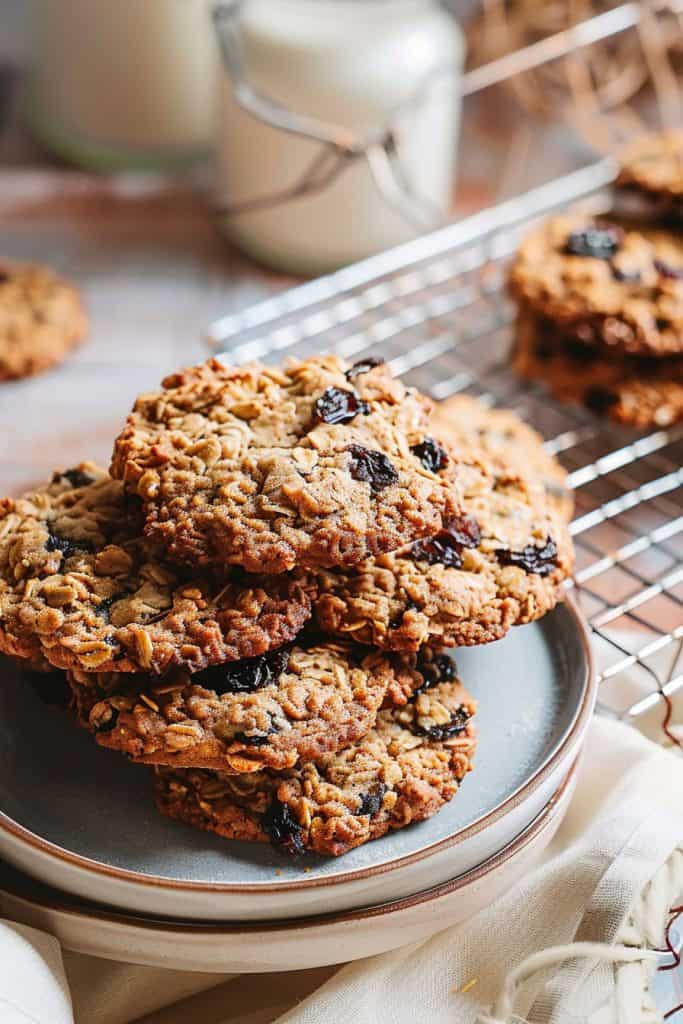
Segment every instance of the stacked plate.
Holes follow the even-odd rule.
[[[48,714],[14,662],[0,662],[0,854],[7,863],[0,870],[0,914],[53,932],[67,948],[111,958],[208,972],[282,970],[341,962],[394,948],[461,921],[495,899],[527,871],[553,836],[571,795],[577,760],[593,708],[595,688],[586,629],[571,601],[536,623],[514,630],[500,642],[456,652],[460,677],[479,703],[477,770],[455,799],[432,819],[363,846],[336,860],[308,855],[292,864],[268,845],[227,842],[160,818],[138,767],[121,765],[120,755],[97,747],[60,713]]]

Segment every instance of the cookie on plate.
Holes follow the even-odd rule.
[[[616,181],[617,188],[635,193],[646,201],[652,214],[662,216],[670,215],[678,219],[683,215],[683,132],[678,131],[648,133],[637,138],[625,148],[620,157],[620,172]]]
[[[546,501],[543,492],[502,468],[493,475],[475,462],[466,470],[462,464],[459,469],[465,514],[451,520],[437,536],[344,570],[317,571],[317,595],[314,599],[314,619],[323,632],[392,650],[415,651],[425,643],[441,646],[466,646],[491,642],[504,636],[511,627],[538,619],[552,609],[563,594],[560,585],[573,569],[573,550],[565,519]]]
[[[473,723],[476,704],[458,681],[447,681],[422,689],[406,706],[380,711],[375,727],[362,739],[346,749],[278,774],[267,770],[239,776],[195,770],[178,771],[157,768],[157,805],[164,815],[230,839],[267,841],[293,855],[312,850],[316,854],[338,856],[388,832],[432,816],[453,797],[471,767],[477,739]]]
[[[111,472],[143,500],[147,534],[163,543],[174,560],[192,564],[236,564],[249,571],[279,573],[297,566],[350,564],[439,530],[442,521],[459,511],[447,458],[437,465],[423,454],[431,402],[391,377],[386,367],[369,360],[350,366],[334,356],[321,356],[278,369],[257,364],[229,368],[215,359],[166,378],[160,391],[139,397],[115,446]]]
[[[259,655],[293,639],[310,616],[310,597],[305,579],[285,576],[265,582],[256,578],[220,579],[183,572],[163,560],[156,546],[143,539],[139,522],[121,484],[89,462],[55,475],[50,483],[21,498],[0,500],[0,651],[22,657],[42,656],[56,667],[103,671],[161,673],[176,665],[196,671],[213,664]]]
[[[278,770],[343,749],[367,733],[373,727],[379,709],[385,700],[391,704],[405,703],[410,694],[435,674],[435,662],[380,654],[355,645],[301,640],[255,659],[212,667],[192,676],[180,669],[161,677],[72,671],[68,674],[80,723],[94,733],[100,745],[126,753],[135,761],[148,764],[219,769],[230,774],[253,772],[265,766]]]
[[[558,331],[555,323],[523,309],[518,318],[514,366],[521,376],[544,383],[558,400],[578,403],[619,423],[642,429],[667,427],[683,420],[683,356],[663,359],[623,358],[602,354],[593,347],[584,345]]]
[[[0,266],[0,382],[34,375],[61,362],[71,350],[84,339],[87,329],[87,318],[79,295],[74,287],[45,267],[25,264],[10,264],[2,262]]]
[[[663,357],[683,354],[683,238],[671,232],[646,228],[637,229],[604,220],[596,221],[578,213],[551,219],[522,243],[509,276],[511,292],[525,308],[554,323],[558,330],[584,344],[598,348],[605,358],[624,355]]]
[[[471,396],[458,394],[436,404],[431,423],[435,433],[452,447],[472,452],[480,452],[499,466],[505,466],[508,471],[524,476],[531,485],[538,483],[547,497],[565,519],[570,520],[573,510],[573,496],[567,485],[567,473],[556,458],[546,451],[542,436],[512,411],[488,407],[481,401]]]

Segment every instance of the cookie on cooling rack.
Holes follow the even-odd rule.
[[[567,473],[556,458],[546,451],[542,436],[511,410],[490,408],[481,401],[469,395],[455,395],[436,404],[432,419],[434,432],[455,449],[481,453],[495,464],[525,477],[528,483],[541,487],[548,500],[565,519],[569,520],[573,512],[573,496],[567,485]]]
[[[456,680],[425,685],[405,706],[380,711],[375,727],[349,748],[280,773],[267,770],[239,776],[196,770],[157,769],[157,804],[162,814],[229,839],[267,841],[293,855],[309,850],[317,854],[338,856],[388,832],[432,816],[453,797],[471,767],[476,744],[474,724],[475,702]]]
[[[84,339],[87,329],[87,320],[79,294],[74,287],[45,267],[25,264],[12,264],[1,262],[0,267],[0,382],[34,375],[63,361],[69,351]]]
[[[234,369],[214,360],[166,378],[160,391],[140,397],[115,445],[112,473],[143,501],[147,534],[163,543],[174,560],[194,564],[227,564],[277,574],[296,566],[350,564],[438,531],[443,520],[459,511],[449,465],[436,466],[422,454],[431,402],[391,377],[385,366],[367,360],[351,366],[333,356],[322,356],[277,369],[254,363]]]
[[[518,318],[514,364],[521,376],[545,384],[558,400],[578,403],[619,423],[638,428],[666,427],[683,420],[683,356],[658,359],[611,356],[576,341],[572,335],[563,334],[554,322],[523,308]]]
[[[345,748],[372,729],[381,703],[401,704],[434,673],[433,659],[387,656],[350,643],[299,640],[294,644],[253,659],[213,667],[192,675],[180,669],[161,677],[70,671],[68,675],[80,723],[94,733],[100,745],[126,753],[135,761],[148,764],[219,769],[230,774],[253,772],[264,767],[280,770]]]
[[[620,155],[620,170],[616,184],[618,189],[633,193],[645,201],[651,214],[665,217],[670,216],[679,221],[683,216],[683,131],[668,131],[642,135],[629,144]]]
[[[522,306],[555,325],[556,330],[586,346],[598,349],[606,359],[627,355],[662,357],[683,354],[683,238],[668,231],[632,227],[604,220],[592,220],[579,212],[567,216],[550,219],[522,243],[510,273],[510,290]]]
[[[50,483],[18,499],[0,500],[0,652],[23,657],[42,656],[56,667],[103,671],[162,673],[172,666],[183,666],[193,672],[213,664],[259,655],[294,639],[310,615],[310,597],[305,579],[284,576],[266,581],[243,576],[238,580],[194,576],[163,561],[157,548],[142,537],[141,526],[121,484],[96,466],[86,462],[70,470],[56,473]]]
[[[464,511],[435,536],[349,568],[316,571],[317,594],[314,598],[314,617],[318,627],[328,634],[350,638],[384,649],[416,651],[425,643],[441,646],[465,646],[491,642],[504,636],[512,626],[530,622],[549,612],[561,598],[561,583],[573,570],[573,550],[565,518],[547,500],[543,491],[501,465],[496,470],[473,461],[471,466],[459,465]]]

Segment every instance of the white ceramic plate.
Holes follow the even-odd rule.
[[[87,899],[138,912],[204,920],[270,920],[347,910],[406,896],[470,870],[503,848],[541,812],[574,760],[594,706],[594,684],[585,629],[572,605],[565,605],[535,624],[512,631],[502,642],[457,652],[461,678],[479,700],[478,725],[481,738],[474,769],[453,801],[431,820],[389,835],[337,859],[308,856],[293,861],[267,845],[230,842],[163,819],[154,808],[148,769],[128,764],[118,754],[98,748],[90,736],[75,729],[67,717],[42,706],[24,676],[12,665],[5,663],[0,694],[0,856],[44,882]]]
[[[380,953],[420,940],[467,919],[510,889],[534,865],[558,828],[573,792],[577,772],[575,763],[547,805],[516,839],[483,864],[460,877],[401,900],[347,913],[273,923],[254,923],[240,926],[157,920],[105,910],[39,884],[0,863],[0,915],[52,933],[66,949],[105,958],[174,969],[215,973],[242,973],[302,969],[344,962]]]

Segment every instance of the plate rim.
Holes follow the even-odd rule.
[[[581,699],[560,743],[520,787],[494,808],[454,834],[434,841],[419,849],[389,861],[341,873],[331,877],[306,878],[294,881],[274,882],[226,883],[168,878],[162,875],[144,874],[111,865],[65,849],[24,827],[0,810],[0,829],[21,844],[25,844],[41,855],[60,862],[65,867],[85,872],[90,877],[105,877],[115,882],[139,886],[158,891],[169,890],[191,894],[243,895],[276,893],[281,895],[348,884],[405,868],[426,858],[462,844],[506,816],[539,788],[566,754],[569,747],[583,734],[592,714],[597,694],[597,677],[588,624],[573,593],[567,590],[563,603],[573,621],[584,656],[584,672]]]
[[[404,911],[454,893],[466,886],[478,881],[519,854],[553,822],[566,797],[570,796],[578,777],[581,755],[579,751],[559,785],[542,809],[517,835],[497,852],[462,874],[417,892],[378,904],[325,914],[319,914],[303,917],[240,921],[231,920],[204,922],[133,913],[63,892],[45,883],[40,884],[49,891],[45,898],[22,891],[23,885],[13,887],[0,880],[0,892],[38,908],[70,916],[76,920],[83,917],[113,926],[122,925],[153,932],[160,930],[179,935],[238,935],[247,932],[257,933],[262,932],[275,933],[362,921]],[[30,876],[19,873],[28,888],[32,880]],[[53,892],[59,901],[49,898]]]

